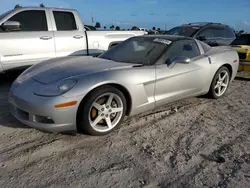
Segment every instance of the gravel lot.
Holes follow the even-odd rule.
[[[17,121],[11,116],[7,99],[9,88],[16,75],[0,75],[0,184],[2,188],[11,187],[15,188],[20,187],[121,187],[195,187],[237,187],[246,188],[250,186],[250,74],[242,71],[231,84],[226,96],[218,100],[213,100],[201,97],[188,99],[165,107],[154,112],[149,112],[126,120],[118,130],[106,136],[98,137],[83,135],[72,136],[68,135],[45,133],[25,126]]]

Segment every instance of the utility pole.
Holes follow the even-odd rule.
[[[92,12],[91,13],[92,26],[94,26],[94,18]]]

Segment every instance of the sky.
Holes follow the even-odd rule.
[[[250,31],[250,0],[178,0],[180,1],[172,0],[1,0],[0,13],[1,14],[13,8],[17,4],[24,6],[37,6],[41,3],[48,7],[53,7],[72,8],[78,10],[84,23],[87,24],[91,24],[91,13],[94,18],[94,22],[101,22],[101,27],[105,26],[108,27],[113,24],[122,28],[131,28],[132,26],[143,27],[151,29],[153,27],[164,29],[171,29],[171,28],[181,24],[193,22],[218,22],[227,24],[236,30],[241,30]]]

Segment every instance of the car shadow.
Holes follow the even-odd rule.
[[[28,129],[29,129],[31,128],[23,124],[17,120],[12,116],[10,112],[7,115],[3,114],[5,115],[0,115],[0,125],[3,127],[14,128],[21,129],[19,128],[25,129],[23,128]]]
[[[4,127],[15,128],[30,128],[15,119],[12,115],[10,111],[10,104],[8,101],[8,95],[11,85],[16,78],[22,73],[24,69],[21,69],[17,70],[12,70],[2,74],[0,74],[0,125]]]
[[[236,78],[235,76],[235,80],[244,81],[250,81],[250,78],[242,77],[237,76]]]
[[[21,69],[17,70],[14,70],[8,71],[4,73],[0,74],[0,91],[2,91],[4,87],[8,87],[9,88],[13,82],[25,69]]]

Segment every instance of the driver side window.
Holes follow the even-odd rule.
[[[41,10],[26,10],[21,12],[20,12],[11,17],[8,21],[16,21],[20,23],[21,27],[19,31],[24,31],[28,32],[37,31],[48,31],[47,21],[45,11]],[[10,32],[13,30],[8,30],[4,32]]]
[[[170,65],[173,60],[177,57],[184,57],[192,59],[193,58],[200,55],[200,51],[195,41],[191,40],[178,40],[180,41],[175,41],[172,45],[168,50],[167,55],[167,64]]]

